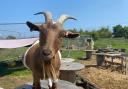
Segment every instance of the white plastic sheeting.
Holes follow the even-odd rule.
[[[32,44],[40,38],[28,38],[26,39],[10,39],[0,40],[0,48],[15,48],[27,46]]]

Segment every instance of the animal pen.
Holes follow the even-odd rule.
[[[35,37],[34,38],[38,36],[39,34],[35,32],[36,33],[32,33],[27,30],[25,24],[23,23],[10,23],[6,24],[0,24],[0,39],[3,40],[16,39],[14,38],[18,39],[31,38]],[[88,38],[92,38],[89,36],[84,35],[80,36],[76,38],[71,39],[65,38],[63,41],[63,43],[61,48],[62,50],[66,50],[69,52],[67,52],[65,57],[72,57],[71,55],[71,51],[74,50],[86,50],[86,45],[85,45],[87,41]],[[96,48],[100,49],[98,48],[104,48],[108,47],[109,48],[120,49],[120,50],[128,45],[128,40],[123,38],[109,38],[111,39],[105,38],[97,38],[99,39],[95,41],[95,48],[98,49]],[[14,58],[7,58],[7,60],[10,59],[15,59],[19,57],[20,56],[22,55],[20,53],[20,55],[16,57]],[[125,50],[126,48],[126,54],[128,50],[126,47]],[[21,28],[21,27],[24,29],[23,31]],[[14,49],[17,51],[18,51],[18,49]],[[119,42],[117,45],[118,40]],[[120,47],[118,46],[119,44],[120,46]],[[5,44],[4,46],[6,46]]]
[[[0,40],[4,40],[2,41],[1,42],[1,43],[5,40],[7,43],[7,40],[12,40],[10,39],[16,40],[14,39],[18,40],[21,39],[19,40],[25,39],[29,39],[33,38],[32,39],[36,39],[38,36],[39,35],[38,32],[29,32],[29,30],[27,28],[25,23],[1,23],[0,26]],[[73,50],[77,50],[75,51],[80,50],[84,50],[86,49],[86,45],[85,44],[87,40],[85,39],[90,38],[92,37],[89,36],[84,35],[80,36],[76,38],[71,39],[65,38],[64,38],[61,49],[63,50],[67,50],[68,52],[66,56],[67,57],[72,57],[70,54],[70,52]],[[5,47],[10,45],[7,44],[4,45]],[[18,51],[17,47],[15,50]],[[41,23],[36,23],[39,24]],[[29,40],[31,41],[33,40]],[[28,42],[27,44],[29,44]]]
[[[120,69],[123,73],[127,74],[128,70],[128,50],[127,46],[128,44],[128,40],[123,38],[97,38],[99,39],[95,41],[95,47],[97,50],[97,52],[99,51],[103,52],[101,51],[104,50],[111,52],[111,54],[107,54],[99,53],[99,55],[101,56],[98,56],[98,58],[97,63],[103,63],[104,63],[106,67],[110,65],[113,66],[117,67],[121,67]],[[86,44],[85,46],[86,40],[87,39],[91,37],[88,36],[82,36],[78,37],[74,39],[64,39],[63,47],[61,48],[69,50],[68,51],[67,57],[71,57],[70,52],[73,50],[86,50]],[[119,54],[118,53],[118,52],[122,52],[121,55]],[[113,52],[114,51],[117,53],[113,54]],[[106,55],[105,58],[104,60],[104,57],[103,59],[104,55]],[[102,58],[101,58],[99,57],[103,56]],[[98,53],[95,53],[97,54],[98,54]],[[96,64],[98,65],[100,64],[98,64]]]
[[[65,38],[63,42],[62,48],[65,49],[79,50],[85,50],[86,48],[86,43],[88,38],[92,38],[89,36],[83,35],[76,38],[70,39]]]
[[[70,54],[71,51],[74,50],[85,50],[86,46],[85,48],[86,39],[91,37],[89,36],[82,36],[72,39],[64,39],[62,47],[62,50],[68,50],[68,54],[66,56],[71,58],[72,56]],[[8,31],[9,30],[4,30],[4,28],[2,27],[0,27],[2,30],[1,29],[0,39],[3,40],[7,40],[8,37],[8,41],[10,36],[10,35],[14,36],[19,39],[23,38],[27,38],[36,37],[38,36],[38,33],[34,33],[33,35],[33,33],[29,33],[29,35],[25,34],[28,32],[26,32],[27,30],[24,32],[17,31],[18,27],[16,26],[14,26],[15,31],[14,29],[13,31],[13,29]],[[95,41],[95,45],[97,48],[101,48],[110,47],[110,48],[112,47],[116,48],[116,47],[120,49],[119,47],[117,47],[116,43],[117,41],[121,41],[119,45],[120,45],[122,46],[121,48],[123,47],[122,45],[128,45],[128,41],[125,39],[121,38],[119,39],[111,38],[111,40],[106,39],[104,38],[100,38],[100,39]],[[97,86],[89,81],[87,80],[83,80],[86,81],[86,85],[89,87],[97,88]],[[14,57],[10,58],[6,58],[4,57],[5,59],[10,60],[15,59],[16,61],[19,57],[20,56],[23,54],[21,52],[19,56],[18,54],[14,59]],[[12,50],[17,52],[16,53],[20,52],[22,50],[16,49]],[[98,41],[100,40],[101,41],[105,40],[105,42],[99,43]],[[6,25],[3,26],[8,27],[5,29],[9,29],[8,25],[4,26]],[[24,26],[24,24],[20,24],[20,26]],[[126,65],[126,70],[128,70],[127,66]],[[88,88],[91,89],[93,88]],[[0,51],[2,51],[1,49]],[[8,33],[5,33],[6,32]]]

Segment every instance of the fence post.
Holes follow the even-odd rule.
[[[125,69],[126,72],[126,76],[128,73],[128,57],[126,57],[126,71]]]

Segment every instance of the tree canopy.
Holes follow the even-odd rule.
[[[117,25],[113,27],[113,36],[116,37],[121,37],[128,38],[128,26]]]
[[[86,30],[81,28],[82,29],[75,29],[77,28],[69,29],[69,31],[73,32],[77,32],[81,34],[79,35],[88,35],[94,38],[95,40],[99,38],[106,38],[115,37],[116,38],[123,37],[127,39],[128,39],[128,26],[116,25],[111,28],[113,29],[111,29],[108,27],[102,27],[98,29],[89,31],[87,28]]]

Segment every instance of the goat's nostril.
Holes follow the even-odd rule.
[[[47,50],[43,50],[43,55],[47,56],[51,54],[51,51]]]

